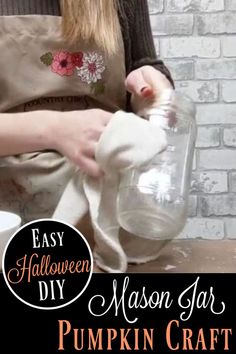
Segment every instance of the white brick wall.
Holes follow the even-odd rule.
[[[157,52],[169,68],[175,81],[177,89],[187,94],[195,101],[197,108],[198,135],[195,154],[189,210],[189,217],[185,228],[179,237],[186,238],[204,238],[211,239],[236,238],[236,0],[149,0],[151,23]]]
[[[216,147],[220,146],[220,128],[218,127],[212,127],[200,126],[199,125],[198,130],[196,145],[197,148],[207,148]]]
[[[166,1],[167,7],[167,11],[172,12],[194,12],[199,11],[203,12],[220,11],[224,10],[224,0],[212,0],[208,1],[200,0],[182,0],[184,1],[176,0],[168,0]]]
[[[202,172],[194,173],[193,175],[192,188],[191,188],[193,192],[200,192],[206,194],[227,193],[228,191],[228,176],[227,172],[220,172],[204,171],[206,172]],[[192,198],[195,195],[191,195]]]
[[[226,8],[227,10],[231,10],[236,11],[236,4],[235,0],[226,0]]]
[[[196,78],[199,79],[203,80],[205,79],[209,80],[222,79],[236,79],[236,59],[229,59],[223,58],[225,59],[216,59],[202,60],[198,60],[195,64]]]
[[[225,146],[232,147],[236,147],[236,127],[232,128],[225,128],[223,134],[223,141]]]
[[[217,81],[197,81],[191,80],[193,81],[176,81],[176,87],[180,92],[187,93],[196,103],[213,102],[217,102],[219,98],[219,86]]]
[[[228,34],[236,33],[236,29],[235,14],[231,12],[226,12],[226,11],[221,13],[215,14],[211,14],[197,15],[196,18],[196,28],[199,35],[204,35],[221,34],[230,33]],[[205,0],[205,2],[209,2],[212,0]]]
[[[232,192],[236,192],[236,172],[232,172],[230,175],[230,188]]]
[[[228,81],[222,81],[221,86],[222,94],[222,98],[224,102],[228,102],[228,103],[236,101],[236,81],[230,80],[226,80]]]
[[[222,41],[222,45],[223,55],[225,57],[236,57],[236,36],[231,36],[227,37],[224,37]]]
[[[161,39],[161,46],[164,58],[184,58],[182,57],[189,58],[193,57],[206,58],[218,58],[220,53],[220,43],[219,39],[215,38],[194,37],[188,36],[190,37],[185,37],[165,38]],[[182,33],[177,33],[180,34]]]

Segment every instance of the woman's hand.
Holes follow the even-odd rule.
[[[96,145],[100,137],[113,114],[109,112],[99,109],[90,109],[86,110],[58,113],[58,117],[55,129],[52,133],[54,135],[52,148],[68,158],[85,172],[91,176],[98,177],[102,175],[102,171],[101,169],[95,160],[95,153]]]
[[[131,99],[131,104],[134,112],[141,116],[145,117],[147,112],[150,108],[154,108],[158,106],[159,99],[164,90],[173,88],[171,84],[167,78],[162,73],[151,66],[145,66],[133,71],[127,76],[125,84],[126,84],[126,89],[132,94]]]
[[[0,114],[0,157],[15,155],[36,151],[55,150],[65,156],[89,175],[97,177],[103,173],[95,160],[95,153],[96,145],[101,135],[113,114],[100,109],[90,109],[88,110],[80,110],[71,112],[43,111],[39,111],[16,113],[4,113]]]

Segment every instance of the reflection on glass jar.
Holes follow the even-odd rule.
[[[161,98],[159,107],[151,110],[149,116],[150,124],[155,124],[160,126],[166,133],[168,146],[164,151],[156,155],[154,159],[146,166],[138,169],[134,169],[124,172],[121,176],[117,203],[118,209],[118,217],[120,225],[128,231],[138,236],[151,239],[171,239],[179,234],[185,224],[187,217],[188,200],[191,178],[193,156],[196,137],[195,106],[190,99],[175,91],[167,90]]]

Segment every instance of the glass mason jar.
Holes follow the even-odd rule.
[[[162,152],[157,154],[149,164],[141,168],[127,170],[121,174],[117,202],[118,219],[121,227],[129,232],[141,237],[149,239],[164,240],[171,239],[178,235],[185,225],[187,217],[188,201],[191,180],[193,156],[196,137],[195,106],[191,99],[173,90],[166,90],[161,97],[159,106],[151,110],[148,117],[151,124],[156,124],[165,130],[167,139],[167,148]]]

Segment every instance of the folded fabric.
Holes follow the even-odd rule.
[[[116,203],[119,184],[119,177],[121,172],[127,169],[140,167],[149,163],[155,155],[165,149],[167,144],[165,132],[158,126],[156,126],[132,113],[128,113],[121,111],[115,113],[101,136],[97,146],[95,158],[106,174],[100,179],[91,178],[78,170],[69,182],[54,213],[53,218],[59,219],[67,222],[75,226],[89,209],[92,224],[94,231],[95,246],[94,253],[94,259],[99,267],[108,272],[125,272],[129,261],[138,263],[147,261],[154,258],[159,254],[160,248],[160,243],[138,237],[127,233],[126,235],[119,235],[120,226],[117,220],[117,208]]]

